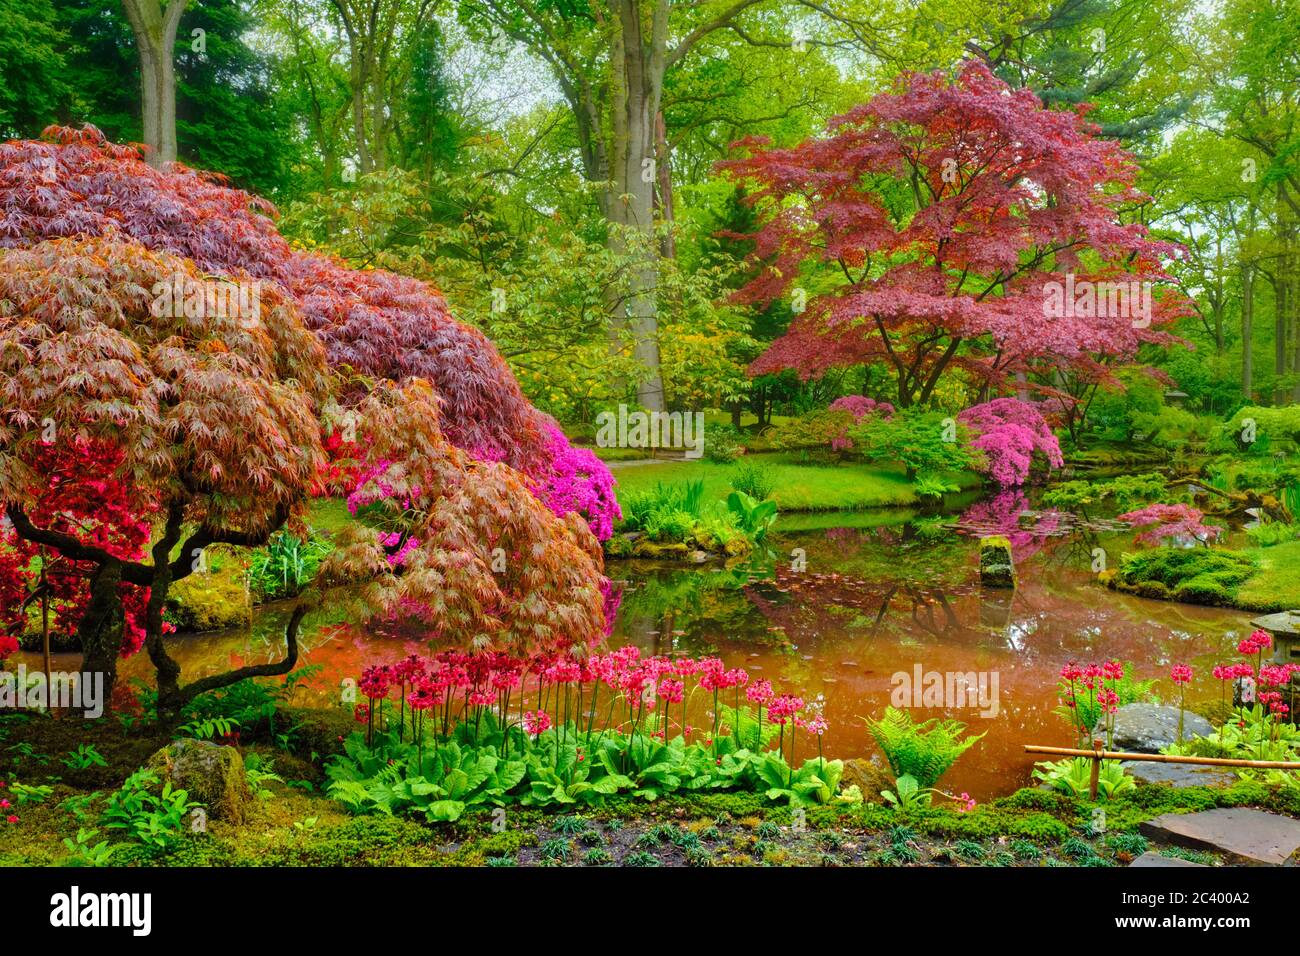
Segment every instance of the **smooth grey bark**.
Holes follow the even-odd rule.
[[[174,55],[179,22],[188,0],[169,0],[165,5],[159,0],[121,0],[135,38],[141,71],[142,135],[145,145],[149,147],[147,161],[152,165],[157,166],[176,161],[177,153]]]

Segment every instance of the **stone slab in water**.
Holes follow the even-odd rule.
[[[1140,833],[1155,842],[1223,853],[1234,863],[1248,865],[1293,865],[1293,855],[1300,847],[1300,820],[1251,808],[1220,808],[1189,814],[1165,814],[1140,824]]]
[[[1157,753],[1178,739],[1179,708],[1175,707],[1141,703],[1120,706],[1115,715],[1114,724],[1113,749],[1140,753]],[[1206,719],[1189,711],[1184,713],[1183,739],[1211,734],[1215,730]],[[1105,726],[1100,722],[1094,730],[1094,736],[1105,739]]]
[[[1222,787],[1231,786],[1236,780],[1236,775],[1226,769],[1183,764],[1160,763],[1143,761],[1124,761],[1121,767],[1139,783],[1148,784],[1161,784],[1179,788],[1199,786],[1209,786]]]
[[[1146,868],[1157,867],[1205,867],[1205,865],[1191,861],[1172,857],[1163,856],[1154,851],[1148,851],[1135,859],[1129,866]]]

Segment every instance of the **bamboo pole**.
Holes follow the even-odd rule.
[[[1249,767],[1261,769],[1280,769],[1300,771],[1300,762],[1266,761],[1232,758],[1218,758],[1090,750],[1032,745],[1025,745],[1025,752],[1051,755],[1085,757],[1104,760],[1109,759],[1169,763],[1181,763],[1212,766],[1239,767]]]

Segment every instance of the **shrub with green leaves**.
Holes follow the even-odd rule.
[[[1229,606],[1233,604],[1238,590],[1256,571],[1256,563],[1248,554],[1224,549],[1159,547],[1123,556],[1115,576],[1116,582],[1141,595],[1210,605]]]
[[[982,738],[984,734],[963,737],[967,725],[955,720],[933,718],[918,724],[910,713],[890,706],[879,719],[864,718],[869,732],[880,748],[896,780],[910,775],[919,790],[931,789],[963,753]]]
[[[142,768],[128,777],[119,790],[110,795],[99,822],[106,827],[123,831],[132,839],[153,848],[166,850],[176,844],[186,832],[186,816],[200,805],[190,800],[187,790],[174,788],[170,782],[161,782],[152,770]]]
[[[978,461],[966,442],[969,436],[964,426],[942,412],[901,409],[889,419],[878,416],[866,416],[848,430],[855,447],[867,461],[898,462],[906,468],[909,479],[918,482],[932,494],[959,490],[947,477],[951,473],[973,468]]]
[[[775,479],[771,467],[755,460],[742,460],[733,472],[730,480],[731,488],[762,502],[770,497],[775,489]]]

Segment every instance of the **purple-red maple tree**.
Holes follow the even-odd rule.
[[[960,369],[987,394],[995,394],[1012,376],[1046,371],[1097,373],[1113,360],[1132,358],[1141,343],[1171,341],[1160,328],[1183,310],[1176,295],[1154,295],[1149,314],[1046,314],[1055,289],[1089,283],[1161,283],[1169,280],[1162,264],[1177,248],[1148,238],[1143,225],[1121,223],[1121,209],[1143,199],[1133,185],[1138,167],[1116,143],[1098,137],[1083,108],[1076,111],[1048,110],[1030,90],[1012,89],[979,62],[967,61],[952,77],[942,72],[905,74],[891,90],[830,121],[827,135],[782,150],[758,138],[740,142],[749,155],[723,163],[766,219],[753,238],[755,275],[738,293],[739,302],[768,304],[801,288],[808,301],[784,333],[750,367],[755,375],[793,368],[806,378],[840,367],[881,362],[894,377],[898,405],[926,404],[947,369]]]

